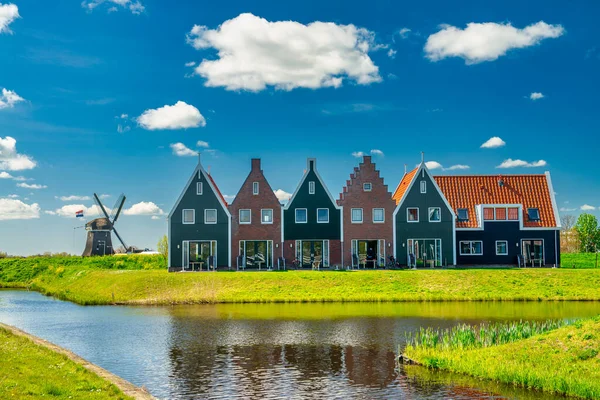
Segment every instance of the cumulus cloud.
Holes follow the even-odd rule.
[[[279,201],[282,202],[287,201],[291,198],[292,194],[285,191],[281,189],[278,189],[273,191]]]
[[[585,204],[580,207],[580,209],[583,211],[591,211],[596,210],[596,207],[586,204]]]
[[[427,57],[432,61],[438,61],[450,57],[459,57],[464,59],[467,64],[474,64],[486,61],[492,61],[504,55],[511,49],[525,48],[539,44],[543,39],[560,37],[565,31],[561,25],[551,25],[541,21],[521,29],[515,28],[509,23],[469,23],[465,29],[443,24],[440,31],[429,36],[424,48]]]
[[[544,98],[544,95],[542,93],[538,92],[532,92],[529,97],[530,99],[534,101],[537,100]]]
[[[458,164],[447,168],[444,168],[444,170],[454,171],[455,170],[465,170],[470,169],[470,166],[462,164]]]
[[[67,218],[76,218],[76,213],[79,211],[83,211],[85,217],[98,217],[103,215],[100,209],[96,206],[88,207],[82,204],[69,204],[71,205],[66,205],[53,211],[47,211],[46,213],[51,215],[55,215]],[[105,207],[106,210],[110,215],[111,209]]]
[[[173,152],[173,154],[179,156],[179,157],[196,156],[198,155],[198,152],[187,147],[182,143],[181,142],[177,142],[177,143],[170,144],[170,146]]]
[[[0,4],[0,33],[11,33],[13,32],[9,29],[9,25],[15,20],[20,17],[18,10],[18,7],[14,4]]]
[[[91,200],[91,197],[89,196],[85,196],[72,195],[68,196],[64,196],[56,197],[62,201],[86,201]]]
[[[525,167],[529,168],[536,167],[543,167],[547,165],[547,162],[544,160],[540,160],[532,162],[528,162],[523,160],[518,159],[514,160],[509,158],[504,161],[499,165],[495,168],[508,168]]]
[[[196,145],[198,146],[196,147],[207,148],[209,147],[209,143],[205,141],[199,140]]]
[[[361,151],[358,151],[351,153],[352,156],[356,158],[362,158],[365,154],[365,153]]]
[[[13,198],[19,198],[19,195],[13,194],[11,194],[6,197],[11,198],[15,199]]]
[[[166,105],[157,109],[149,109],[143,112],[136,120],[141,127],[148,130],[162,130],[166,129],[170,130],[203,127],[207,124],[205,119],[197,108],[182,101],[179,101],[173,106]]]
[[[393,49],[389,49],[387,53],[388,57],[394,59],[397,53],[397,51]]]
[[[470,166],[462,164],[458,164],[450,166],[451,167],[446,168],[440,163],[436,161],[428,161],[424,163],[429,170],[455,171],[458,170],[465,170],[470,169]]]
[[[185,63],[185,66],[188,67],[192,67],[196,65],[196,62],[192,61],[190,62]]]
[[[577,211],[577,208],[573,208],[561,207],[559,211],[562,212],[570,212]]]
[[[31,158],[29,156],[18,153],[16,147],[16,139],[9,136],[4,138],[0,137],[0,170],[7,170],[11,171],[26,170],[35,168],[36,162]]]
[[[16,92],[3,88],[0,97],[0,110],[7,108],[13,108],[15,104],[16,104],[25,100],[16,93]]]
[[[217,29],[210,29],[205,26],[195,25],[187,36],[188,43],[198,50],[213,49],[217,51],[217,59],[205,59],[194,69],[196,74],[206,79],[205,85],[212,87],[224,87],[228,90],[262,91],[269,86],[288,91],[297,88],[305,88],[340,87],[346,79],[362,86],[381,81],[378,69],[367,53],[383,47],[375,45],[375,33],[352,25],[342,25],[317,21],[306,25],[293,21],[281,21],[271,22],[249,13],[245,13],[222,23]]]
[[[117,6],[127,9],[133,14],[138,15],[145,11],[145,6],[138,0],[84,0],[81,6],[89,12],[93,11],[97,7],[104,3],[108,6],[107,12],[110,13],[118,11]]]
[[[158,207],[155,203],[151,202],[146,202],[142,201],[133,205],[129,208],[125,209],[123,212],[124,215],[163,215],[164,211]]]
[[[384,157],[384,152],[381,150],[377,149],[373,149],[370,151],[371,155],[373,155],[383,157]]]
[[[425,162],[426,167],[431,170],[439,169],[443,169],[443,167],[439,162],[435,161],[427,161],[429,162]]]
[[[3,171],[4,172],[0,172],[0,179],[13,179],[14,177],[8,173]]]
[[[40,207],[37,203],[27,204],[19,200],[14,199],[10,198],[0,198],[0,220],[11,220],[34,219],[39,218],[40,211]]]
[[[506,142],[499,137],[492,137],[480,146],[480,148],[497,148],[502,147],[506,145]]]
[[[398,35],[403,39],[406,39],[409,35],[412,30],[408,28],[404,27],[398,31]]]
[[[45,185],[35,184],[19,183],[18,182],[17,187],[29,189],[38,190],[42,189],[46,189],[48,187]]]

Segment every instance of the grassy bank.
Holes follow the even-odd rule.
[[[448,270],[329,272],[305,271],[234,273],[169,273],[162,269],[154,269],[156,264],[152,258],[126,258],[82,259],[86,262],[113,260],[111,269],[99,268],[91,264],[77,264],[81,258],[72,257],[62,261],[37,259],[18,259],[0,260],[0,287],[27,288],[82,304],[164,304],[250,302],[321,302],[344,301],[432,301],[455,300],[463,301],[510,300],[600,300],[600,270],[525,269],[489,270]]]
[[[126,395],[119,388],[89,371],[82,366],[70,360],[64,355],[56,353],[43,346],[36,344],[27,338],[15,335],[5,328],[0,327],[0,380],[0,398],[5,399],[11,398],[18,399],[36,399],[42,397],[48,397],[58,399],[133,399]]]
[[[596,268],[596,253],[562,253],[561,256],[561,267],[569,269],[578,268]],[[600,265],[600,257],[598,257],[599,263]]]
[[[551,322],[544,324],[521,323],[494,328],[488,327],[483,329],[460,327],[450,331],[432,332],[421,332],[405,350],[404,355],[424,366],[468,375],[480,379],[487,379],[519,386],[585,398],[600,398],[600,317],[583,321],[579,321],[560,327],[561,323]]]

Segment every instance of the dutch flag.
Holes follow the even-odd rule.
[[[76,218],[83,217],[84,217],[84,213],[83,210],[78,210],[80,211],[76,211]]]

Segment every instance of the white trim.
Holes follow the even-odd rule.
[[[239,209],[239,223],[240,225],[245,224],[251,224],[252,220],[252,210],[250,209]],[[247,211],[249,212],[250,220],[247,222],[242,222],[242,217],[241,212],[243,211]]]
[[[331,194],[328,188],[323,181],[317,169],[316,162],[316,158],[307,158],[307,168],[300,182],[291,198],[288,201],[284,207],[285,210],[288,210],[293,202],[298,192],[302,186],[307,177],[310,172],[310,161],[314,161],[314,172],[321,185],[324,189],[330,200],[332,204],[336,209],[341,210],[343,206],[338,206],[337,203]]]
[[[217,209],[204,209],[204,224],[210,224],[210,225],[219,223],[218,222],[218,214]],[[207,211],[214,211],[215,213],[215,222],[207,222]]]
[[[267,209],[261,209],[261,214],[260,216],[261,224],[273,224],[274,218],[274,210],[271,208]],[[271,211],[271,221],[269,222],[265,222],[263,218],[263,211]]]
[[[295,223],[298,224],[308,223],[308,212],[307,208],[296,208],[295,210],[294,208],[295,219]],[[299,211],[300,210],[304,210],[306,214],[306,220],[304,221],[298,221],[297,218],[297,211]]]
[[[364,212],[363,208],[351,208],[351,223],[358,224],[362,224],[364,219]],[[360,210],[361,214],[361,216],[360,220],[356,220],[356,222],[353,218],[353,211],[356,210]]]
[[[555,195],[551,178],[550,173],[549,171],[546,171],[545,174],[547,181],[550,196],[554,214],[555,218],[556,229],[557,227],[559,230],[562,226],[560,219],[560,217],[557,206]],[[559,264],[559,261],[557,261],[557,264]]]
[[[420,183],[420,193],[422,194],[426,194],[427,192],[427,181],[423,180],[421,180]]]
[[[499,240],[495,241],[495,248],[496,256],[505,256],[509,255],[508,246],[508,240]],[[506,243],[506,253],[498,253],[498,243],[499,243],[502,242]]]
[[[366,192],[371,192],[372,190],[372,183],[370,182],[367,182],[363,183],[363,191]],[[367,190],[365,187],[365,185],[369,185],[370,188]]]
[[[406,222],[409,223],[416,223],[420,222],[420,211],[419,207],[407,207],[406,210]],[[417,219],[415,220],[409,220],[410,210],[417,210]]]
[[[481,240],[461,240],[459,243],[459,251],[461,256],[483,256],[484,252],[483,251],[483,241]],[[481,243],[481,253],[475,253],[477,254],[472,253],[466,254],[462,252],[462,247],[460,246],[464,243],[469,243],[472,252],[473,248],[472,244],[477,242]]]
[[[171,267],[171,259],[173,252],[172,254],[171,243],[171,239],[172,235],[171,230],[171,223],[170,218],[167,218],[168,230],[168,261],[167,259],[168,265],[168,269],[172,268]]]
[[[429,207],[428,210],[428,222],[433,223],[438,223],[442,222],[441,213],[441,207]],[[439,220],[431,220],[431,210],[434,209],[439,209]]]
[[[372,222],[375,224],[380,224],[385,223],[385,208],[379,207],[377,207],[372,209]],[[375,213],[375,210],[382,210],[383,220],[381,221],[376,221],[374,217]]]
[[[182,224],[195,224],[195,209],[183,209],[182,212]],[[187,211],[192,211],[192,222],[186,222],[185,219],[185,212]]]
[[[252,185],[253,191],[253,195],[258,195],[259,193],[259,182],[255,181],[254,181]]]
[[[313,181],[309,181],[308,190],[308,191],[310,195],[314,195],[315,193],[315,182]]]
[[[546,252],[545,239],[539,238],[521,238],[520,241],[519,246],[520,244],[520,255],[523,256],[523,241],[540,241],[542,242],[543,250],[543,254],[542,254],[544,265],[546,262],[546,255],[545,257]]]
[[[319,223],[329,223],[330,219],[329,218],[329,208],[317,208],[316,217],[316,222]],[[327,221],[319,221],[319,210],[327,210]]]
[[[195,182],[197,183],[196,188],[196,194],[199,195],[203,195],[203,182],[201,181],[199,182]]]

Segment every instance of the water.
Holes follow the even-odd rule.
[[[214,305],[162,307],[81,306],[52,299],[33,292],[0,290],[0,321],[15,326],[66,348],[164,399],[231,398],[278,398],[299,399],[303,398],[378,399],[384,398],[445,399],[517,398],[522,399],[554,398],[547,395],[501,385],[485,383],[443,373],[435,373],[416,367],[398,369],[395,360],[398,345],[403,343],[406,332],[413,332],[420,327],[450,327],[460,323],[478,324],[489,321],[584,317],[600,314],[600,303],[585,302],[529,303],[442,303]]]

